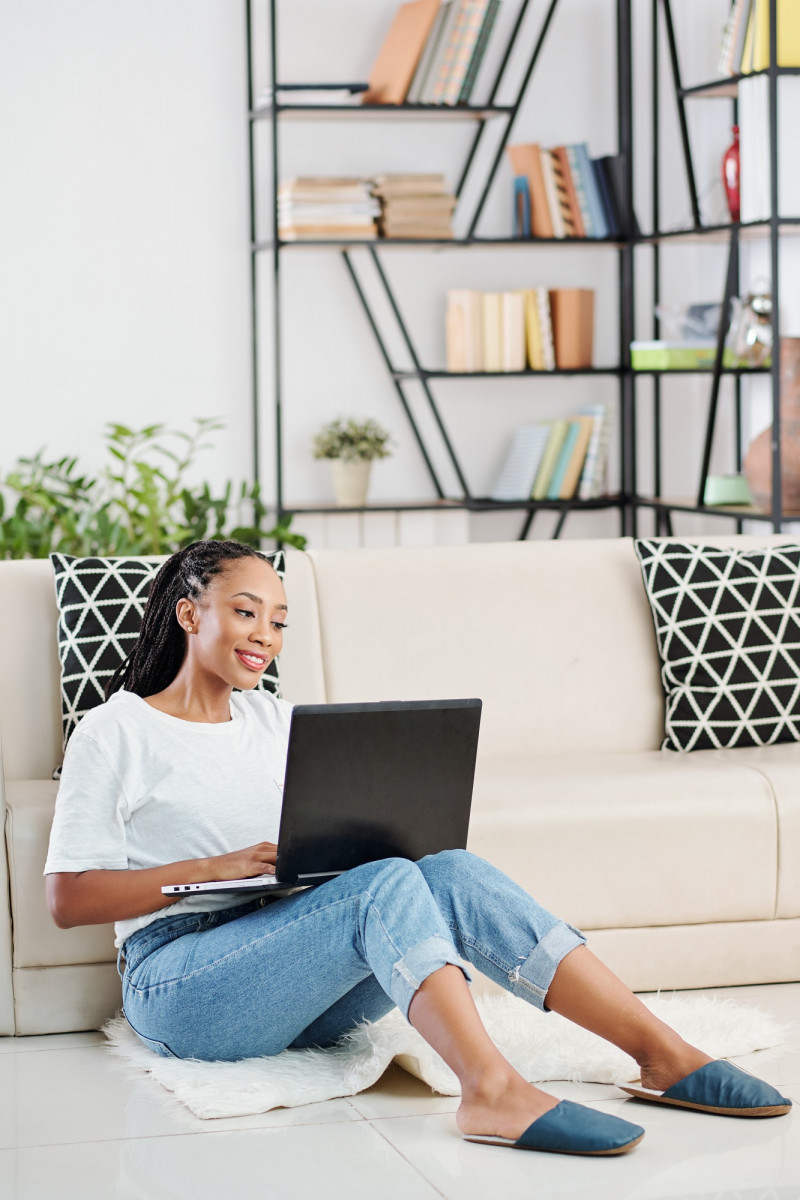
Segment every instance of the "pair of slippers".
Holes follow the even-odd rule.
[[[663,1092],[632,1085],[621,1086],[621,1090],[640,1100],[675,1106],[713,1114],[743,1117],[769,1117],[789,1113],[793,1103],[769,1085],[730,1063],[718,1060],[705,1064]],[[465,1135],[465,1140],[517,1149],[600,1156],[626,1153],[640,1143],[645,1131],[640,1126],[569,1101],[563,1101],[533,1122],[517,1140],[484,1135]]]

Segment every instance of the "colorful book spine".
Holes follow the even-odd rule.
[[[542,353],[543,369],[549,371],[554,370],[556,366],[552,322],[548,289],[540,287],[535,289],[542,346]]]
[[[580,171],[576,147],[571,145],[565,147],[577,200],[586,238],[596,237],[592,220],[592,216],[583,180]]]
[[[527,358],[528,365],[531,370],[544,370],[544,365],[541,331],[539,320],[537,295],[534,289],[526,289],[525,294],[525,318]]]
[[[552,429],[539,470],[535,479],[531,495],[531,499],[540,500],[547,498],[550,482],[568,432],[569,424],[566,420],[557,420],[552,422]]]
[[[473,54],[469,64],[465,80],[457,102],[464,105],[469,103],[477,77],[500,6],[500,0],[490,0]]]
[[[593,426],[586,458],[578,489],[579,500],[597,499],[605,493],[605,480],[612,427],[611,414],[605,405],[597,405],[583,410],[593,418]]]
[[[601,159],[591,160],[591,166],[594,173],[604,212],[606,223],[611,237],[619,237],[621,233],[621,227],[615,210],[610,183],[606,174],[606,163]]]
[[[540,147],[540,157],[542,173],[544,182],[548,208],[552,224],[554,237],[560,239],[565,238],[566,234],[556,185],[551,154],[548,149]]]
[[[489,372],[503,372],[502,293],[483,293],[481,297],[482,329],[482,348],[483,370]]]
[[[430,99],[433,104],[445,104],[445,95],[452,72],[455,66],[460,46],[466,31],[474,0],[453,0],[456,4],[455,18],[452,24],[450,35],[439,63],[438,71],[434,80]]]
[[[547,493],[547,500],[557,500],[561,498],[560,493],[569,462],[573,454],[580,430],[580,423],[576,420],[567,421],[568,428],[560,454],[556,463]]]
[[[579,170],[586,194],[590,211],[594,237],[599,238],[608,237],[608,228],[605,221],[601,201],[586,144],[578,143],[575,147]]]
[[[481,31],[489,0],[473,0],[466,14],[464,29],[443,95],[443,104],[457,105],[475,47]]]
[[[433,103],[433,97],[440,75],[446,78],[445,60],[451,46],[455,24],[465,0],[450,0],[447,6],[447,11],[442,23],[435,50],[430,63],[420,98],[421,103]]]
[[[442,32],[452,0],[444,0],[437,13],[433,28],[426,42],[406,98],[406,103],[420,103],[431,66],[437,52]]]
[[[569,169],[563,147],[555,147],[549,151],[557,200],[566,237],[583,236],[578,234],[579,225],[575,218],[580,218],[580,214],[573,211],[570,195],[569,174]]]

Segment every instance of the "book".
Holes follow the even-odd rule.
[[[621,223],[615,208],[610,182],[607,176],[605,159],[592,159],[591,163],[600,196],[606,222],[611,237],[618,237],[621,233]]]
[[[446,336],[447,352],[447,370],[457,372],[477,372],[483,370],[482,337],[482,311],[481,292],[464,289],[452,289],[447,294]]]
[[[483,370],[489,372],[503,372],[503,368],[502,293],[481,293],[482,347]]]
[[[592,237],[596,236],[594,232],[591,213],[583,178],[580,172],[579,162],[575,146],[566,146],[565,149],[570,169],[573,186],[578,204],[585,237]]]
[[[610,411],[603,405],[595,405],[586,408],[583,412],[592,417],[592,429],[585,460],[578,487],[578,497],[582,500],[596,499],[602,495],[611,429]]]
[[[734,0],[726,27],[718,65],[720,73],[724,75],[731,75],[739,73],[742,60],[746,35],[750,17],[751,0]]]
[[[449,9],[453,0],[444,0],[437,12],[431,31],[426,40],[405,99],[405,103],[420,103],[431,66],[436,54]]]
[[[796,0],[777,0],[777,65],[783,67],[800,67],[800,10]],[[743,56],[748,58],[747,64],[742,63],[742,72],[746,73],[763,70],[769,67],[770,55],[769,0],[753,0],[745,43],[749,39],[752,52],[748,57],[746,48]]]
[[[571,176],[565,147],[552,147],[550,154],[555,189],[566,237],[584,236],[583,225]]]
[[[534,289],[527,289],[524,293],[524,301],[527,357],[528,366],[533,370],[544,370],[544,363],[541,330],[539,321],[538,304],[536,293]]]
[[[554,348],[552,323],[548,290],[542,287],[535,288],[542,352],[543,370],[554,370],[556,365]]]
[[[589,289],[553,289],[549,293],[555,360],[557,368],[568,369],[592,367],[593,337],[594,291]]]
[[[550,437],[551,430],[547,422],[519,427],[514,433],[512,442],[490,495],[491,499],[499,501],[526,500],[530,498],[539,467]]]
[[[550,238],[554,237],[541,163],[540,148],[537,144],[520,144],[506,147],[514,176],[525,176],[528,181],[531,208],[530,215],[530,226],[534,237]]]
[[[560,239],[565,238],[566,234],[557,192],[552,159],[549,150],[540,147],[539,151],[548,209],[550,213],[554,237]]]
[[[468,104],[472,94],[480,67],[484,57],[500,5],[500,0],[490,0],[468,68],[467,72],[458,100],[458,104]]]
[[[505,291],[501,295],[502,361],[502,370],[515,372],[524,370],[526,366],[526,357],[524,295],[522,291]]]
[[[463,29],[442,97],[443,104],[454,105],[459,101],[461,92],[490,0],[471,0],[464,23]]]
[[[565,500],[572,499],[576,494],[584,465],[593,428],[593,418],[589,415],[578,415],[576,419],[578,429],[571,454],[562,477],[558,498]]]
[[[424,94],[425,103],[441,104],[450,74],[454,64],[460,42],[463,36],[471,5],[473,0],[452,0],[450,13],[444,27],[435,59],[430,71]]]
[[[627,230],[626,215],[626,191],[627,187],[626,168],[624,155],[614,155],[601,157],[598,161],[602,163],[605,174],[609,184],[616,213],[619,221],[620,233],[624,234],[628,231],[637,237],[640,233],[640,227],[635,212],[631,205],[630,214],[631,229]]]
[[[362,94],[362,102],[369,104],[402,104],[405,99],[426,41],[432,30],[440,4],[440,0],[410,0],[399,8],[370,73],[368,90]]]
[[[541,500],[547,498],[548,491],[551,479],[566,438],[569,425],[567,420],[556,420],[551,423],[551,432],[534,483],[531,495],[532,499]]]
[[[596,180],[585,143],[577,143],[573,148],[577,164],[577,168],[584,191],[590,214],[591,234],[586,235],[596,238],[604,238],[608,236],[608,228],[606,224],[602,208],[602,204],[598,190]],[[576,174],[573,170],[573,180]],[[569,164],[572,166],[572,157]]]
[[[577,419],[571,419],[566,422],[567,426],[566,434],[552,474],[546,496],[548,500],[561,500],[561,491],[568,464],[574,452],[581,427]]]
[[[516,176],[513,181],[513,237],[521,239],[529,239],[531,235],[530,218],[530,193],[527,176]]]

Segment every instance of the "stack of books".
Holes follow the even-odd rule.
[[[539,287],[517,291],[484,293],[465,289],[450,290],[447,295],[446,335],[448,372],[517,372],[527,370],[581,369],[592,366],[594,319],[594,291],[587,289],[549,289]]]
[[[371,240],[377,237],[376,218],[379,212],[379,204],[371,195],[369,181],[357,178],[300,177],[280,182],[278,190],[279,237],[285,241],[343,238],[347,240]]]
[[[451,222],[457,199],[446,190],[444,174],[383,174],[373,179],[372,194],[380,203],[379,229],[384,238],[449,239],[453,237]]]
[[[361,99],[367,104],[400,104],[405,103],[455,105],[469,102],[497,14],[500,0],[413,0],[400,6],[369,76],[369,87]]]
[[[569,419],[542,422],[517,429],[490,497],[497,501],[543,500],[560,501],[575,499],[592,500],[607,494],[607,468],[611,426],[610,412],[604,405],[591,405]]]
[[[746,74],[766,69],[769,65],[770,32],[769,27],[769,0],[732,0],[729,16],[723,32],[718,68],[722,75]],[[777,0],[777,65],[783,67],[800,67],[800,12],[795,0]]]
[[[551,238],[619,238],[624,233],[624,171],[621,155],[590,159],[586,143],[546,148],[534,143],[506,147],[515,178],[514,197],[515,236]]]

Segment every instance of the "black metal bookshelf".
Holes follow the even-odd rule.
[[[258,259],[266,254],[272,259],[272,374],[276,457],[274,507],[279,518],[289,513],[344,511],[401,511],[421,508],[416,501],[349,510],[329,505],[286,504],[282,428],[284,407],[281,280],[281,255],[303,249],[331,249],[339,252],[437,495],[431,507],[461,507],[473,511],[521,511],[526,515],[518,537],[526,538],[537,510],[559,512],[554,536],[558,537],[570,512],[615,509],[620,516],[620,533],[631,532],[634,471],[630,460],[635,432],[629,345],[633,334],[633,238],[519,238],[478,236],[475,232],[560,0],[549,0],[534,36],[523,43],[531,46],[509,105],[496,102],[501,87],[509,82],[508,66],[528,15],[531,0],[520,0],[485,105],[447,106],[414,104],[382,105],[291,103],[291,93],[280,87],[278,65],[278,0],[267,0],[269,17],[268,85],[272,103],[253,103],[253,0],[245,0],[248,72],[253,393],[253,474],[259,480],[260,387],[263,364],[259,333]],[[506,247],[526,251],[540,246],[613,250],[618,257],[619,362],[613,365],[576,370],[458,373],[423,366],[403,312],[381,261],[385,250],[416,248],[438,253],[453,250]],[[468,217],[466,236],[450,239],[346,239],[282,240],[279,235],[277,188],[280,178],[280,125],[284,120],[373,121],[471,121],[477,126],[460,170],[455,196],[461,198],[468,181],[477,184],[481,192]],[[620,480],[613,495],[594,500],[500,502],[473,494],[432,385],[458,379],[549,378],[592,375],[617,378],[619,393]],[[632,229],[632,162],[633,148],[631,34],[631,0],[616,0],[618,150],[626,164],[623,228]],[[407,385],[420,387],[442,450],[458,482],[459,495],[448,497],[406,392]],[[255,130],[266,122],[271,132],[271,237],[259,237]],[[363,271],[367,264],[377,281],[410,366],[399,364],[390,353],[386,330],[381,328],[365,287]],[[503,127],[488,168],[479,179],[475,170],[476,154],[488,124],[500,121]]]
[[[637,509],[651,509],[656,513],[656,532],[672,533],[671,513],[680,512],[735,519],[738,533],[744,520],[768,521],[778,533],[784,521],[800,515],[781,511],[780,378],[780,297],[779,246],[781,237],[800,235],[800,217],[778,213],[777,118],[777,85],[780,75],[800,75],[800,67],[777,67],[777,0],[769,0],[770,40],[770,65],[764,70],[683,86],[670,0],[652,0],[651,112],[652,116],[652,232],[635,238],[637,245],[650,247],[653,255],[653,309],[660,301],[660,257],[663,246],[682,241],[722,241],[728,245],[727,266],[714,366],[708,373],[711,381],[700,477],[695,501],[665,498],[662,493],[662,418],[660,383],[663,376],[682,373],[673,371],[655,372],[653,400],[653,456],[654,496],[640,495],[635,475],[636,453],[631,454],[634,474],[631,496],[633,529],[637,527]],[[756,74],[769,80],[770,215],[761,220],[704,225],[701,220],[685,102],[701,99],[725,99],[731,102],[731,125],[738,124],[738,84]],[[741,382],[748,377],[770,375],[772,391],[773,454],[772,459],[772,501],[769,513],[744,506],[708,506],[704,501],[720,399],[720,382],[726,374],[734,377],[735,435],[735,471],[741,471],[743,456],[742,401]],[[771,366],[763,368],[727,368],[722,365],[732,297],[740,293],[740,243],[756,239],[770,242],[773,351]],[[659,134],[660,117],[659,70],[662,35],[666,43],[680,130],[684,173],[692,207],[693,224],[689,229],[667,230],[660,229],[660,179]],[[653,317],[653,337],[659,336],[659,320]],[[635,401],[631,412],[636,423]]]

